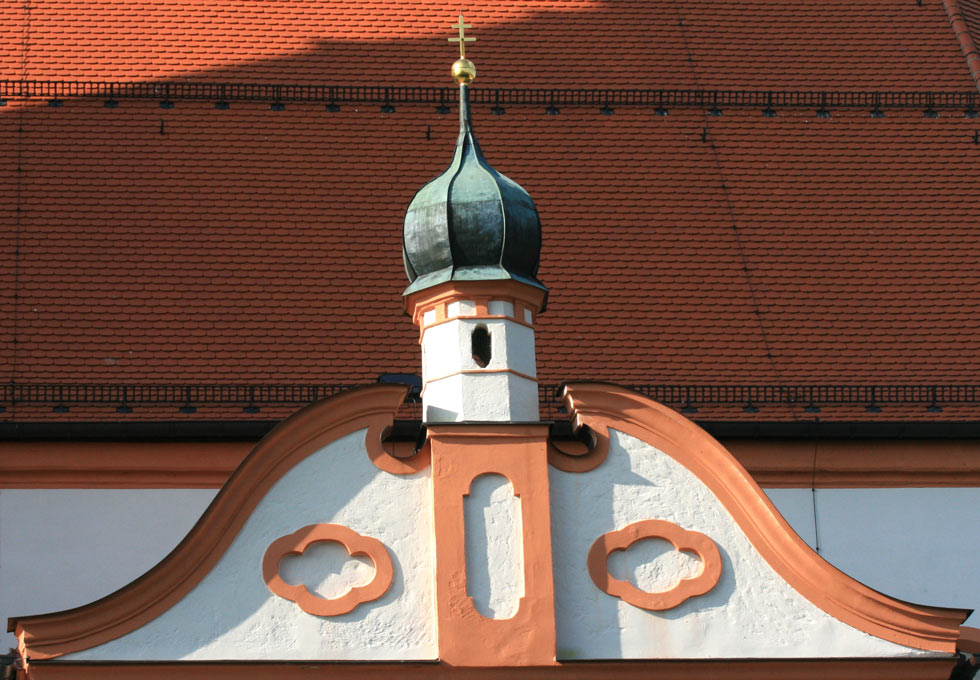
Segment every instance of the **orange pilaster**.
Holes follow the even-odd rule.
[[[477,425],[465,424],[430,425],[436,555],[436,592],[440,659],[451,666],[554,666],[556,650],[547,451],[548,428],[544,425]],[[521,502],[524,595],[514,616],[507,619],[491,619],[480,615],[466,590],[466,549],[463,501],[474,479],[482,474],[498,474],[507,478]]]

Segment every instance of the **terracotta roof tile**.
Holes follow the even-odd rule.
[[[740,384],[980,382],[980,280],[977,122],[947,109],[931,120],[917,110],[888,110],[876,120],[865,110],[835,110],[824,120],[810,110],[725,110],[721,116],[678,107],[663,118],[644,108],[620,107],[609,117],[594,108],[564,106],[556,117],[540,107],[512,106],[500,117],[479,105],[475,122],[488,158],[535,197],[545,229],[540,278],[553,290],[537,327],[539,370],[543,383],[586,377],[630,383]],[[438,115],[432,105],[401,104],[389,115],[373,105],[344,105],[338,114],[310,102],[271,112],[267,103],[236,101],[225,111],[208,102],[178,101],[174,109],[127,99],[111,110],[102,101],[67,99],[61,107],[13,101],[0,110],[0,157],[20,161],[0,164],[0,258],[16,267],[0,268],[0,380],[22,383],[358,383],[388,372],[418,372],[417,332],[401,311],[400,231],[404,208],[420,185],[447,165],[456,134],[455,115]],[[681,2],[539,2],[479,4],[472,9],[482,87],[630,87],[969,90],[972,82],[941,2]],[[385,9],[359,2],[310,6],[257,1],[246,8],[191,3],[76,1],[31,7],[26,67],[29,78],[146,80],[155,78],[444,86],[446,20],[456,5],[415,3]],[[0,8],[0,77],[19,78],[23,70],[23,5]],[[48,408],[22,405],[5,417],[61,419]],[[124,417],[178,417],[162,406]]]
[[[530,0],[518,2],[476,2],[466,8],[478,40],[470,49],[496,87],[545,86],[599,88],[716,87],[802,89],[954,89],[969,85],[969,76],[940,0],[918,4],[875,0],[799,0],[795,2],[679,0],[675,3]],[[136,80],[169,78],[362,85],[367,81],[406,85],[444,85],[445,73],[432,67],[447,59],[448,18],[458,9],[454,3],[418,1],[384,6],[362,0],[318,5],[267,0],[240,5],[111,0],[73,0],[69,3],[7,4],[1,43],[0,78],[22,78],[26,53],[26,77],[35,79]],[[541,74],[528,69],[528,65],[541,66]]]

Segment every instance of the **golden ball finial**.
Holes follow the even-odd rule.
[[[454,80],[460,84],[470,84],[476,78],[476,67],[471,61],[465,58],[459,58],[452,66],[451,72]]]

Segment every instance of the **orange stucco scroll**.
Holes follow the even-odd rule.
[[[596,468],[604,462],[608,455],[610,442],[607,435],[593,431],[583,426],[580,430],[586,430],[591,440],[591,445],[579,441],[569,442],[559,442],[549,439],[548,450],[548,461],[552,466],[565,472],[587,472]]]
[[[547,449],[548,425],[478,424],[459,423],[428,426],[431,445],[433,504],[436,551],[436,587],[439,657],[450,666],[546,666],[555,664],[556,650]],[[463,500],[476,476],[493,473],[506,477],[521,500],[524,594],[516,614],[508,619],[488,619],[478,612],[466,588],[466,549]]]
[[[587,559],[587,566],[591,577],[596,586],[611,596],[617,597],[634,606],[653,611],[667,610],[678,606],[688,599],[708,592],[717,585],[721,574],[722,562],[718,549],[714,542],[703,533],[687,530],[674,523],[663,520],[649,519],[630,524],[618,530],[601,535],[590,548]],[[627,549],[636,542],[650,538],[661,538],[670,542],[677,550],[692,552],[698,557],[702,565],[700,572],[695,577],[682,579],[671,589],[660,592],[647,592],[626,581],[614,578],[608,571],[608,558],[612,552]]]
[[[705,431],[680,414],[628,388],[602,382],[581,382],[566,385],[564,397],[575,427],[585,425],[606,436],[612,429],[632,435],[669,455],[699,478],[723,505],[758,552],[788,584],[814,604],[839,620],[867,633],[908,647],[948,653],[955,653],[961,625],[970,614],[970,610],[922,606],[890,598],[843,574],[811,549],[788,524],[762,490],[736,458]]]
[[[394,573],[392,560],[385,546],[378,539],[362,535],[343,525],[322,523],[307,526],[273,541],[267,549],[262,562],[263,577],[270,591],[279,596],[296,603],[303,611],[316,616],[334,616],[350,612],[361,604],[378,599],[390,588]],[[282,579],[279,571],[281,560],[288,555],[300,555],[313,543],[325,541],[335,542],[344,546],[352,557],[362,555],[371,559],[375,567],[375,575],[368,584],[353,587],[343,595],[335,598],[323,598],[313,593],[303,584],[291,584]]]

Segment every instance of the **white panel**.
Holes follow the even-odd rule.
[[[435,309],[424,312],[422,320],[423,325],[428,325],[435,322],[437,315]]]
[[[156,489],[152,490],[55,489],[23,490],[2,489],[0,493],[0,620],[5,624],[8,617],[56,611],[82,605],[105,596],[132,581],[163,558],[187,533],[213,498],[215,490]],[[7,633],[4,624],[2,649],[17,645],[13,634]]]
[[[447,317],[466,316],[470,316],[474,315],[476,311],[476,307],[474,301],[465,300],[461,301],[456,301],[452,302],[447,305]]]
[[[472,480],[468,496],[464,498],[466,583],[468,594],[472,597],[476,610],[486,618],[509,619],[517,613],[524,591],[523,541],[520,498],[514,495],[513,488],[508,479],[500,474],[484,474]]]
[[[978,528],[980,524],[980,488],[897,488],[893,489],[818,489],[816,493],[817,527],[821,554],[844,571],[872,587],[901,599],[932,605],[980,609],[980,552],[977,547]],[[980,614],[974,613],[965,625],[980,627]]]
[[[815,547],[814,500],[812,489],[781,489],[764,489],[767,495],[782,515],[798,534],[811,548]]]
[[[65,660],[112,660],[327,659],[350,660],[391,659],[434,659],[437,653],[432,585],[432,553],[431,486],[426,472],[403,476],[382,472],[371,463],[364,450],[364,430],[335,441],[298,464],[268,491],[221,560],[187,597],[152,622],[114,641],[61,658]],[[388,549],[394,563],[395,579],[389,591],[376,601],[363,604],[350,613],[333,617],[319,617],[304,613],[292,602],[271,594],[262,578],[260,564],[271,541],[312,523],[338,523],[381,541]]]
[[[505,316],[514,317],[514,306],[512,302],[508,301],[501,301],[491,300],[488,305],[488,311],[490,315],[501,316]]]
[[[764,658],[912,656],[925,653],[872,637],[833,618],[799,595],[762,559],[721,504],[700,480],[669,456],[636,438],[613,431],[611,449],[607,460],[593,472],[577,474],[550,469],[558,647],[559,658]],[[721,579],[715,589],[667,611],[653,612],[634,607],[599,590],[588,575],[585,558],[592,543],[601,535],[643,519],[662,519],[708,535],[718,545],[723,563]]]

